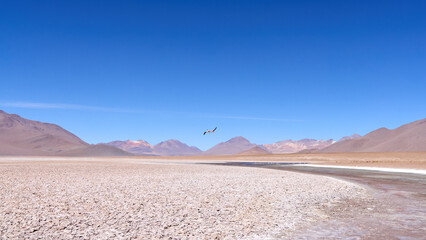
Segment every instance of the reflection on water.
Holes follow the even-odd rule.
[[[316,222],[306,229],[301,230],[291,237],[293,239],[426,239],[426,175],[402,173],[391,173],[379,171],[333,168],[318,168],[300,165],[301,163],[274,163],[252,162],[230,162],[223,165],[258,167],[323,175],[330,176],[349,181],[362,185],[369,189],[373,197],[371,201],[361,202],[354,202],[348,201],[323,210],[331,217],[326,220]]]

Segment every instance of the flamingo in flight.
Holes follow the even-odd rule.
[[[204,136],[206,133],[211,133],[216,132],[214,131],[218,128],[216,127],[212,130],[208,130],[203,133]]]

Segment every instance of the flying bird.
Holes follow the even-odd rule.
[[[218,128],[216,127],[212,130],[208,130],[203,133],[204,136],[206,133],[211,133],[216,132],[214,131]]]

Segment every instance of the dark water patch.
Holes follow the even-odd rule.
[[[313,167],[306,166],[276,166],[274,167],[262,166],[268,168],[313,174],[330,176],[346,180],[370,187],[377,190],[388,192],[394,191],[408,193],[408,195],[425,200],[426,188],[426,175],[409,173],[389,172],[370,170],[349,169],[339,168]]]
[[[299,162],[256,162],[226,162],[222,163],[202,163],[200,164],[216,165],[235,166],[246,166],[257,167],[276,166],[281,166],[300,165],[307,164],[309,163]]]

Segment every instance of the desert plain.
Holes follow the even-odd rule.
[[[301,162],[320,164],[398,167],[425,169],[426,153],[350,153],[344,154],[300,154],[253,156],[165,157],[119,157],[115,158],[89,157],[0,157],[0,239],[290,239],[305,238],[302,233],[319,223],[340,216],[354,213],[374,216],[382,204],[368,187],[330,177],[269,169],[205,164],[232,161],[268,161]],[[423,231],[425,226],[420,223],[420,235]]]

